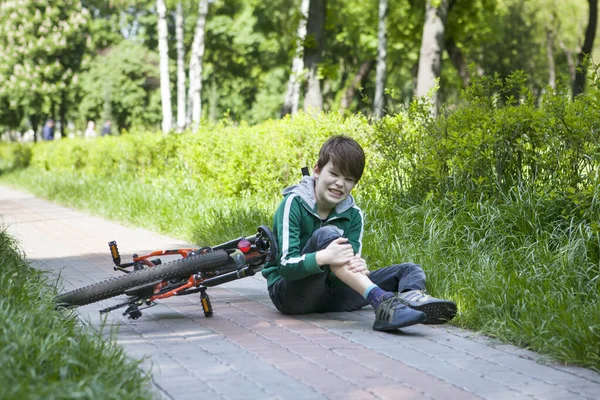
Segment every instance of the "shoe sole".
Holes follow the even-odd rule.
[[[431,325],[442,324],[446,323],[455,317],[457,310],[456,304],[448,301],[440,301],[438,302],[433,302],[422,304],[418,304],[405,302],[410,308],[423,312],[427,316],[427,320],[422,324]]]
[[[421,318],[401,324],[394,324],[387,322],[375,321],[373,326],[373,330],[380,331],[392,331],[396,330],[400,328],[411,326],[417,324],[423,323],[427,320],[427,316],[425,314],[424,318]]]

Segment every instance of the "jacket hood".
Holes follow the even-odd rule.
[[[285,196],[291,193],[297,194],[315,213],[316,211],[315,180],[313,176],[304,176],[302,180],[299,184],[290,186],[286,188],[282,191],[282,195]],[[354,206],[355,202],[351,194],[341,202],[337,204],[334,211],[338,214],[340,214]]]

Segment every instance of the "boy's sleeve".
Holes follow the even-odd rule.
[[[364,216],[363,212],[359,208],[355,206],[354,209],[358,212],[355,212],[351,221],[349,229],[346,234],[349,242],[353,247],[355,254],[360,253],[362,254],[362,242],[364,230]]]
[[[301,206],[296,198],[296,195],[292,194],[285,198],[277,211],[274,220],[276,226],[278,245],[279,243],[279,273],[282,278],[289,280],[297,280],[323,271],[318,265],[316,261],[316,253],[301,254],[300,242],[302,219]]]

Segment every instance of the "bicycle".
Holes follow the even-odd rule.
[[[207,288],[254,275],[277,256],[277,243],[269,227],[259,226],[256,234],[248,237],[241,237],[213,247],[170,249],[172,250],[157,250],[143,255],[133,254],[133,261],[122,264],[116,240],[109,242],[109,249],[115,266],[114,270],[124,272],[125,276],[118,276],[59,295],[54,299],[58,308],[69,308],[81,306],[124,294],[129,296],[127,301],[99,310],[103,314],[120,308],[128,307],[123,314],[133,319],[141,317],[143,310],[156,305],[156,301],[171,297],[200,293],[200,302],[206,317],[213,316],[213,310]],[[181,258],[163,264],[160,258],[152,259],[151,257],[181,255]]]

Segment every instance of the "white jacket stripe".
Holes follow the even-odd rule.
[[[306,255],[302,255],[301,257],[296,257],[287,259],[287,257],[289,250],[290,237],[289,228],[290,211],[294,198],[298,195],[293,194],[287,197],[284,210],[282,228],[283,243],[282,250],[282,256],[280,262],[281,265],[286,265],[290,263],[295,264],[300,262],[305,259]]]
[[[359,237],[358,242],[359,242],[359,246],[358,253],[362,255],[362,242],[364,231],[364,214],[362,210],[358,207],[355,205],[352,207],[358,211],[361,218],[361,228]]]

